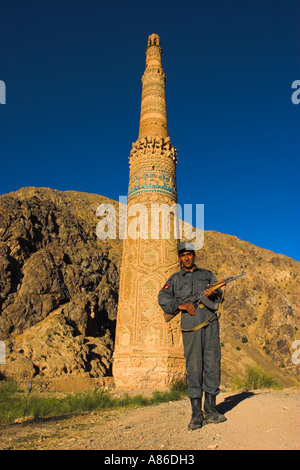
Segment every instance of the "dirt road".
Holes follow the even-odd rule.
[[[220,394],[217,398],[218,410],[226,415],[228,421],[218,424],[209,424],[196,431],[188,432],[187,428],[191,413],[190,403],[187,398],[177,402],[171,402],[155,406],[123,410],[115,410],[84,413],[77,416],[71,416],[19,423],[0,428],[0,449],[75,450],[188,450],[192,451],[201,450],[300,450],[299,401],[299,391],[295,389],[287,389],[278,391],[228,392]]]

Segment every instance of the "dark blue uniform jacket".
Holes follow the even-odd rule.
[[[199,268],[195,264],[194,271],[187,271],[183,268],[178,272],[172,275],[167,281],[164,287],[160,291],[158,297],[159,304],[165,313],[172,314],[176,314],[179,305],[183,304],[187,297],[198,292],[202,292],[210,285],[216,282],[217,280],[211,271]],[[205,321],[212,315],[213,312],[201,304],[197,308],[194,316],[185,311],[182,311],[181,320],[181,327],[184,329],[191,329]],[[216,296],[215,301],[220,301],[222,296],[222,292],[220,288],[216,292]],[[215,315],[212,321],[217,320],[217,315]]]

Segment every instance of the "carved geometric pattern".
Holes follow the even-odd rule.
[[[120,281],[119,298],[113,368],[113,373],[116,385],[120,387],[133,388],[149,386],[162,387],[176,378],[185,376],[185,360],[183,354],[182,340],[178,316],[167,324],[157,300],[158,293],[165,283],[168,277],[179,269],[174,224],[174,214],[171,210],[169,220],[170,238],[154,237],[150,219],[147,213],[146,237],[138,237],[134,239],[128,237],[124,239]],[[154,34],[148,37],[148,46],[146,54],[146,69],[142,79],[143,83],[139,137],[133,144],[129,159],[130,169],[127,212],[134,208],[134,204],[144,204],[149,215],[153,204],[172,206],[177,202],[176,173],[177,152],[168,135],[165,94],[165,76],[161,66],[161,52],[159,36]],[[137,226],[137,214],[127,216],[127,227]],[[162,218],[155,219],[160,231],[163,223]]]

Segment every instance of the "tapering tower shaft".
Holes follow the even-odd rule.
[[[166,104],[165,85],[166,77],[162,68],[161,58],[162,50],[160,46],[160,40],[159,35],[153,34],[148,37],[148,46],[146,52],[146,68],[142,79],[143,87],[142,91],[141,110],[139,133],[139,137],[148,136],[154,136],[167,137],[168,135],[167,116]]]
[[[178,317],[169,323],[165,322],[162,311],[158,304],[157,295],[168,277],[178,269],[176,221],[176,205],[177,201],[176,172],[177,153],[168,136],[165,91],[165,76],[161,66],[161,55],[160,38],[156,33],[148,37],[148,45],[146,53],[146,68],[143,78],[143,84],[139,133],[138,140],[133,143],[129,159],[130,167],[127,210],[127,236],[124,240],[121,270],[115,347],[113,363],[113,374],[116,386],[122,388],[143,388],[148,387],[163,388],[176,379],[185,375],[185,362],[183,354],[182,341]],[[166,231],[165,215],[169,215],[169,231]]]

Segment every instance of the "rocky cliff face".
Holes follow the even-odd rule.
[[[0,196],[0,340],[6,340],[6,364],[0,366],[0,375],[21,380],[81,377],[100,378],[110,374],[117,309],[119,273],[122,247],[120,240],[100,241],[96,235],[96,210],[99,204],[109,202],[117,207],[117,203],[101,196],[71,191],[64,192],[43,188],[23,188],[18,191]],[[242,266],[248,275],[228,286],[220,320],[223,358],[223,381],[228,382],[235,376],[242,375],[248,366],[258,363],[275,374],[281,382],[287,385],[293,383],[291,379],[296,373],[296,368],[291,359],[293,353],[292,344],[297,339],[300,311],[299,294],[300,264],[292,259],[255,246],[232,236],[215,232],[205,232],[205,246],[198,254],[198,265],[212,270],[218,279],[239,273]]]
[[[106,243],[100,243],[94,230],[97,220],[95,213],[98,205],[107,200],[100,196],[71,192],[63,192],[41,188],[24,188],[16,192],[1,196],[0,201],[0,218],[1,222],[0,235],[0,286],[1,290],[0,339],[6,341],[7,362],[1,369],[4,375],[28,378],[37,375],[48,377],[59,376],[66,374],[88,374],[93,377],[102,376],[110,372],[118,296],[118,254],[109,253]]]
[[[227,286],[225,293],[225,300],[220,309],[220,323],[221,331],[223,380],[235,376],[242,376],[248,367],[258,364],[273,374],[280,383],[287,385],[292,383],[287,377],[298,377],[299,369],[292,360],[294,341],[300,337],[298,329],[300,314],[299,288],[300,278],[300,263],[290,258],[253,245],[236,237],[215,232],[205,232],[205,246],[199,253],[199,264],[204,265],[214,271],[218,279],[239,273],[240,268],[244,269],[247,275]]]

